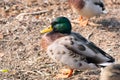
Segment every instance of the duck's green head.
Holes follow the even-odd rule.
[[[52,21],[52,22],[50,27],[46,28],[45,29],[41,31],[41,33],[54,32],[59,32],[65,34],[63,33],[67,34],[70,34],[71,33],[71,29],[72,29],[70,21],[69,22],[68,18],[64,17],[58,17],[56,18]]]

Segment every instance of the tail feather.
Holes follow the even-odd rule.
[[[105,10],[104,9],[103,14],[107,14],[109,12]]]
[[[115,59],[111,56],[98,47],[93,44],[95,43],[90,42],[89,45],[93,47],[93,48],[97,50],[103,55],[110,60],[108,61],[106,62],[109,63],[107,62],[111,63],[115,62]]]
[[[99,66],[104,67],[114,64],[114,61],[113,63],[107,62],[103,63],[97,64]]]

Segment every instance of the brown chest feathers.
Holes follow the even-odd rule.
[[[76,9],[79,10],[83,8],[85,4],[84,0],[69,0],[69,3],[72,9]]]
[[[65,34],[57,33],[48,33],[46,34],[42,37],[41,42],[40,44],[42,49],[44,50],[48,49],[46,48],[57,39],[61,37],[65,36]]]

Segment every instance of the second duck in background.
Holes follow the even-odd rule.
[[[79,16],[80,15],[79,19],[81,27],[82,26],[86,26],[88,23],[89,18],[100,15],[100,14],[107,13],[107,11],[105,9],[104,2],[101,0],[68,0],[69,3],[72,9],[76,14],[77,12]],[[83,16],[84,18],[87,20],[83,20]],[[90,24],[94,24],[95,25],[94,23],[90,23]]]

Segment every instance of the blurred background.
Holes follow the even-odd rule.
[[[60,16],[64,16],[68,17],[71,21],[73,30],[79,33],[85,37],[88,38],[89,34],[91,34],[91,36],[89,40],[94,42],[94,43],[112,56],[115,57],[116,61],[119,62],[120,56],[120,13],[120,0],[104,0],[106,9],[108,12],[108,14],[99,16],[97,17],[93,17],[93,18],[89,20],[100,25],[96,27],[89,25],[85,26],[87,27],[82,27],[77,23],[73,21],[79,17],[80,16],[74,13],[73,13],[67,1],[68,0],[0,0],[0,80],[56,80],[54,77],[60,69],[64,67],[57,64],[50,59],[46,53],[41,51],[40,44],[40,40],[42,35],[40,34],[40,30],[50,25],[51,21],[56,17]],[[61,80],[99,80],[99,78],[100,70],[98,69],[96,70],[92,70],[83,72],[79,71],[75,71],[72,77],[71,77],[67,79],[58,79]],[[3,71],[3,70],[7,70],[8,71]]]

